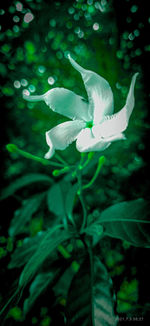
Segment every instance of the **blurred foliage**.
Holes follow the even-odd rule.
[[[4,1],[0,10],[1,20],[0,31],[1,53],[2,59],[0,64],[1,86],[1,111],[4,118],[2,124],[2,153],[4,158],[1,169],[3,186],[26,174],[37,173],[53,177],[53,168],[49,166],[43,166],[33,161],[29,161],[13,153],[7,153],[5,147],[6,143],[14,143],[21,149],[38,156],[43,157],[47,149],[45,138],[45,132],[58,124],[68,119],[53,112],[43,103],[28,103],[23,100],[22,94],[42,94],[54,87],[65,87],[87,98],[83,83],[80,76],[70,65],[67,59],[68,52],[83,66],[98,73],[108,80],[113,90],[116,112],[122,108],[125,102],[131,78],[136,71],[140,72],[135,91],[135,106],[126,135],[128,140],[115,143],[105,151],[106,161],[104,169],[92,188],[85,193],[85,199],[90,213],[97,215],[97,211],[124,200],[129,200],[141,197],[149,198],[148,161],[148,146],[147,136],[150,126],[147,106],[148,57],[150,49],[147,36],[147,31],[150,21],[145,7],[138,1],[110,1],[78,0],[58,1],[34,0],[17,1],[13,0],[10,2]],[[133,249],[126,241],[104,239],[102,248],[97,249],[102,253],[110,274],[113,279],[117,297],[117,304],[118,312],[122,315],[127,314],[132,315],[131,311],[136,304],[137,312],[132,314],[146,314],[149,307],[148,303],[150,297],[142,292],[143,276],[141,269],[144,261],[138,262],[138,249]],[[1,274],[4,280],[6,274],[13,282],[16,277],[15,273],[6,271],[6,267],[10,259],[10,252],[22,245],[24,235],[32,238],[45,229],[49,223],[47,216],[51,215],[54,221],[53,212],[43,208],[37,213],[33,208],[33,219],[25,225],[25,220],[22,233],[13,238],[7,232],[8,227],[18,214],[18,210],[23,214],[24,201],[34,201],[35,189],[37,196],[48,189],[45,184],[38,181],[35,187],[34,181],[29,187],[19,190],[12,200],[8,198],[8,205],[4,203],[5,214],[0,229],[2,233],[0,240],[0,258],[4,265]],[[28,324],[45,326],[61,324],[64,314],[65,298],[60,298],[53,308],[52,317],[47,309],[47,301],[38,306],[27,319]],[[21,307],[16,306],[9,311],[8,319],[5,325],[13,325],[17,323],[24,323]],[[60,154],[66,161],[72,164],[79,160],[80,155],[73,144]],[[91,180],[96,166],[92,164],[84,177],[85,184]],[[9,290],[10,283],[5,279],[5,288]],[[5,290],[3,290],[0,300],[1,304],[5,295]],[[146,249],[142,249],[141,254],[147,256]],[[50,305],[53,300],[53,293],[51,293]],[[78,214],[77,207],[74,214]],[[145,308],[141,309],[143,303]],[[148,282],[148,276],[145,277]]]

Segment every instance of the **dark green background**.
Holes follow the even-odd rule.
[[[133,1],[117,0],[111,1],[110,5],[104,6],[104,13],[97,9],[97,2],[92,0],[86,1],[29,1],[25,0],[22,10],[17,10],[17,1],[2,2],[1,7],[1,29],[0,33],[2,59],[0,64],[1,82],[1,183],[3,188],[17,178],[27,173],[42,172],[52,175],[52,169],[41,166],[37,163],[7,152],[5,147],[6,143],[13,143],[22,149],[36,155],[43,156],[47,150],[45,138],[45,132],[57,124],[68,120],[53,112],[43,103],[26,103],[22,97],[22,91],[26,89],[35,90],[34,94],[41,94],[53,87],[64,87],[86,97],[84,86],[80,76],[70,65],[66,57],[68,52],[85,68],[92,70],[106,78],[111,85],[114,95],[116,112],[123,107],[132,75],[136,72],[140,71],[135,90],[135,107],[126,133],[127,141],[115,143],[105,152],[106,162],[101,179],[97,180],[93,189],[87,192],[86,199],[91,209],[99,209],[124,200],[131,200],[141,197],[149,199],[149,120],[148,102],[149,70],[149,56],[150,46],[148,42],[150,18],[149,19],[148,2],[137,0]],[[107,242],[103,249],[106,253],[110,252],[110,261],[105,261],[112,275],[116,291],[118,292],[123,281],[131,282],[135,279],[138,280],[138,293],[139,314],[144,311],[144,323],[148,317],[148,303],[150,299],[148,290],[149,278],[149,249],[126,248],[126,244],[122,244],[119,240],[112,240]],[[2,202],[0,234],[8,239],[7,230],[14,211],[18,208],[20,204],[17,198],[11,198],[6,202]],[[7,265],[10,254],[8,249],[7,255],[2,260],[1,278],[5,284],[1,299],[9,289],[16,276],[14,272],[7,271]],[[75,162],[80,158],[74,144],[60,154],[70,163]],[[122,271],[117,272],[116,266],[117,254],[123,254]],[[22,199],[35,193],[33,187],[20,194]],[[29,11],[34,15],[34,19],[29,23],[24,22],[24,17]],[[13,82],[18,81],[23,84],[23,80],[27,81],[27,85],[16,88]],[[91,178],[94,172],[95,166],[86,177],[87,182]],[[49,76],[54,83],[50,85],[48,81]],[[13,325],[13,320],[9,320],[9,325]],[[136,300],[131,302],[134,307]],[[38,185],[39,191],[41,191],[41,185]],[[125,311],[119,311],[124,315]]]

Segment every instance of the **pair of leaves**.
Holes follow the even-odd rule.
[[[96,256],[92,262],[87,258],[81,265],[79,270],[75,275],[75,272],[70,273],[70,268],[65,271],[67,272],[63,275],[62,281],[57,285],[53,288],[58,292],[59,287],[59,296],[63,292],[66,296],[68,292],[66,309],[67,311],[67,325],[74,326],[78,325],[87,326],[100,326],[98,325],[117,326],[117,319],[114,312],[114,303],[115,299],[112,292],[112,282],[108,275],[107,270],[99,259]],[[56,273],[54,272],[39,273],[35,278],[30,287],[29,293],[30,291],[29,297],[25,300],[24,305],[24,314],[28,313],[32,306],[40,295],[45,291],[48,286],[52,283]],[[68,291],[68,281],[72,279],[71,284]],[[64,278],[65,276],[65,285],[66,289],[64,289]],[[60,290],[60,284],[63,288]]]
[[[78,272],[74,277],[71,284],[68,294],[67,305],[67,314],[68,326],[76,326],[80,325],[85,326],[113,326],[117,325],[117,319],[114,313],[114,298],[112,294],[112,282],[108,275],[107,270],[99,259],[96,256],[95,259],[90,263],[88,259],[84,261],[80,268]]]
[[[127,202],[122,202],[111,206],[104,210],[97,219],[96,224],[101,224],[104,228],[104,234],[114,238],[118,238],[122,240],[126,240],[127,241],[134,246],[141,247],[150,248],[150,221],[149,204],[143,199],[138,199]]]
[[[73,267],[75,262],[71,263],[71,261],[65,261],[63,259],[64,264],[59,260],[58,259],[57,263],[52,266],[50,271],[42,272],[36,276],[34,280],[33,280],[29,289],[29,297],[25,300],[23,310],[25,315],[27,314],[41,294],[46,291],[50,285],[53,289],[56,297],[58,298],[63,297],[64,301],[67,296],[68,291],[71,281],[73,277],[77,271],[78,270]]]
[[[25,266],[20,276],[19,283],[19,288],[24,288],[27,284],[32,278],[44,262],[58,246],[58,245],[72,237],[72,233],[61,229],[59,230],[57,229],[61,226],[57,226],[45,232],[44,236],[32,257],[30,259]]]
[[[41,193],[43,194],[39,194],[29,199],[27,199],[22,207],[19,211],[19,214],[15,215],[11,222],[9,230],[9,234],[11,237],[16,236],[16,235],[21,233],[24,229],[24,226],[28,223],[35,212],[37,211],[41,204],[45,196],[45,193]]]
[[[29,174],[24,176],[17,179],[11,184],[6,188],[3,191],[1,196],[1,200],[5,199],[12,195],[17,191],[20,189],[33,183],[40,182],[44,183],[48,183],[48,184],[52,183],[52,179],[48,176],[44,174],[36,173],[32,173],[34,174]]]
[[[9,301],[20,292],[20,291],[38,270],[39,274],[35,276],[35,277],[29,289],[29,297],[24,301],[24,305],[23,310],[25,316],[32,307],[38,298],[47,288],[58,276],[64,269],[64,265],[58,265],[58,256],[56,251],[51,251],[54,247],[54,243],[50,246],[51,242],[53,242],[54,238],[47,239],[47,236],[52,235],[52,231],[46,234],[46,232],[42,232],[38,234],[33,238],[26,238],[23,243],[21,247],[18,247],[12,255],[11,260],[7,268],[16,268],[20,267],[26,264],[26,265],[23,271],[24,276],[21,274],[23,278],[22,283],[14,294],[14,295]],[[62,240],[66,240],[70,235],[66,235],[61,229],[62,234],[59,237],[57,231],[55,235],[60,239],[57,243]],[[36,252],[38,254],[43,245],[44,252],[41,252],[41,257],[37,258]],[[47,252],[45,253],[44,246],[44,242],[47,247]],[[26,275],[26,272],[29,267],[28,275]],[[39,270],[42,264],[42,271]],[[33,267],[30,264],[30,262],[34,264]],[[36,262],[38,258],[38,263]],[[35,267],[35,263],[36,265],[36,270]],[[37,270],[37,264],[38,268]]]

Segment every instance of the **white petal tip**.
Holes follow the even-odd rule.
[[[81,73],[81,75],[85,74],[86,70],[82,67],[72,58],[70,54],[67,55],[67,56],[69,60],[72,65],[77,71]]]
[[[132,77],[132,82],[135,83],[136,81],[137,76],[138,78],[139,73],[140,72],[136,72]]]
[[[68,59],[72,65],[76,64],[76,63],[72,57],[71,56],[69,52],[67,55],[67,57]]]
[[[137,79],[136,78],[138,77],[139,73],[140,72],[137,72],[133,75],[133,78]]]
[[[45,159],[49,159],[53,156],[55,151],[53,150],[55,149],[51,148],[49,150],[44,156]]]
[[[70,52],[69,54],[68,52],[67,57],[70,61],[71,57]]]
[[[70,53],[68,53],[67,56],[67,58],[72,65],[74,64],[74,62],[73,58],[72,58]]]
[[[118,133],[118,141],[119,139],[122,140],[126,140],[127,138],[124,133],[120,133],[119,135]]]
[[[45,159],[49,159],[50,158],[48,153],[47,152],[44,156]]]

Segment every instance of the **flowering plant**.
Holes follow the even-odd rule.
[[[45,155],[46,159],[38,157],[19,149],[15,144],[7,144],[8,150],[39,162],[43,165],[57,167],[52,173],[54,179],[44,174],[32,174],[23,177],[5,189],[2,198],[6,198],[22,187],[41,182],[49,184],[44,193],[38,193],[33,197],[28,199],[23,207],[21,207],[19,216],[14,216],[9,229],[9,234],[13,237],[20,234],[34,214],[39,210],[43,200],[47,197],[48,220],[45,228],[34,237],[25,241],[21,247],[16,248],[8,268],[20,267],[24,265],[15,294],[21,293],[30,282],[29,295],[24,302],[23,311],[23,319],[27,315],[39,296],[47,289],[54,292],[56,297],[65,308],[62,314],[63,318],[62,325],[102,325],[115,326],[119,322],[115,308],[115,302],[116,298],[113,290],[111,278],[104,264],[101,249],[101,244],[107,236],[123,240],[134,246],[150,248],[148,210],[148,203],[141,198],[130,201],[123,201],[100,210],[99,208],[91,211],[85,197],[86,190],[92,188],[95,181],[99,174],[106,159],[103,155],[99,157],[99,152],[94,156],[94,152],[104,151],[114,141],[126,138],[123,133],[126,129],[134,106],[134,89],[137,73],[132,78],[125,105],[118,113],[114,113],[113,96],[110,86],[106,80],[92,71],[86,70],[79,65],[69,56],[69,60],[72,65],[82,76],[88,96],[88,101],[71,91],[63,88],[55,88],[39,96],[23,96],[28,101],[44,101],[54,111],[63,115],[72,120],[63,123],[46,132],[46,140],[50,151]],[[55,150],[63,150],[76,139],[76,149],[81,153],[80,161],[70,166]],[[93,164],[97,166],[91,180],[85,184],[86,176]],[[56,183],[54,177],[60,177]],[[53,155],[55,160],[49,160]]]

